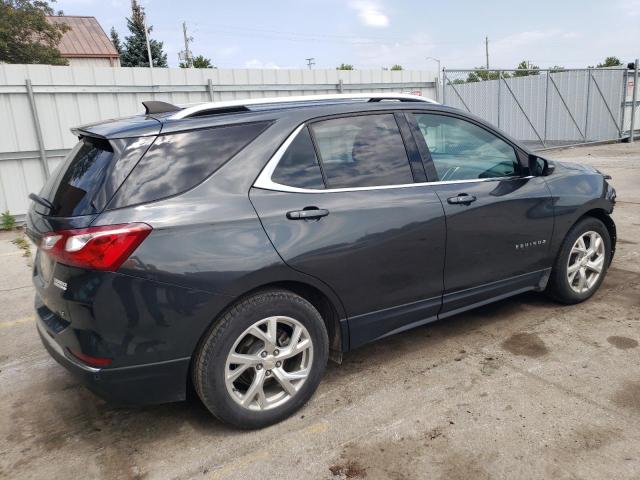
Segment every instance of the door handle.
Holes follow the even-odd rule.
[[[328,215],[329,215],[329,211],[325,209],[320,209],[316,207],[305,207],[305,209],[292,211],[287,212],[286,217],[291,220],[298,220],[319,219]]]
[[[467,193],[462,193],[454,197],[447,198],[447,202],[450,204],[461,204],[468,205],[477,200],[476,196],[465,194]]]

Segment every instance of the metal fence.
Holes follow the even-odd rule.
[[[629,136],[633,105],[638,109],[637,92],[639,86],[634,87],[634,71],[623,68],[606,68],[600,69],[542,70],[443,70],[443,103],[471,112],[492,123],[515,138],[537,149],[608,140],[616,140]],[[640,127],[637,120],[635,129]]]
[[[390,92],[413,93],[431,98],[437,97],[436,72],[363,70],[355,71],[273,69],[172,69],[77,67],[64,67],[37,65],[12,65],[0,64],[0,211],[8,210],[19,218],[28,208],[27,194],[40,190],[46,176],[54,170],[77,140],[70,132],[71,127],[106,119],[126,116],[142,112],[142,100],[161,100],[179,104],[248,98],[313,94],[369,92]]]

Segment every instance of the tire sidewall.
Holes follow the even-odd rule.
[[[293,293],[267,292],[252,297],[249,302],[240,302],[241,307],[226,326],[222,335],[216,337],[215,345],[209,345],[205,352],[207,368],[201,373],[206,376],[200,379],[204,403],[219,418],[240,428],[260,428],[280,421],[290,416],[302,406],[312,395],[320,382],[328,361],[328,336],[322,317],[310,303]],[[313,344],[313,360],[310,373],[300,390],[292,398],[282,405],[266,411],[253,411],[243,408],[232,399],[226,387],[225,378],[226,359],[231,349],[241,334],[253,324],[269,316],[287,316],[299,321],[307,330]]]
[[[554,278],[553,286],[557,297],[561,300],[567,303],[577,303],[588,299],[597,291],[604,280],[611,260],[611,242],[610,235],[605,225],[599,219],[593,218],[585,218],[575,225],[567,235],[555,265]],[[571,250],[579,237],[589,231],[596,231],[602,238],[605,245],[605,259],[601,273],[597,281],[590,289],[583,293],[579,293],[575,291],[570,287],[567,275],[568,263]]]

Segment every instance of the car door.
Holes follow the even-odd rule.
[[[498,297],[529,289],[538,284],[548,272],[549,250],[553,226],[552,198],[543,177],[529,176],[528,166],[522,164],[518,150],[505,139],[485,126],[460,116],[431,113],[414,113],[410,119],[417,140],[425,153],[427,172],[436,178],[433,185],[444,207],[447,225],[447,234],[442,317]]]
[[[250,192],[250,198],[271,241],[282,258],[290,267],[319,279],[334,289],[343,303],[349,318],[350,344],[352,348],[384,335],[435,319],[441,305],[445,239],[444,210],[432,186],[414,183],[415,174],[423,183],[426,178],[415,143],[409,145],[410,156],[403,141],[415,141],[401,135],[398,121],[406,121],[403,116],[380,112],[320,120],[302,125],[292,134],[266,166]]]

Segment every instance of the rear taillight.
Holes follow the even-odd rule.
[[[41,249],[58,262],[68,265],[89,269],[116,271],[150,233],[153,228],[143,223],[133,223],[116,225],[91,227],[82,229],[65,230],[48,233],[44,235],[40,244]]]
[[[110,358],[90,356],[74,350],[68,349],[68,350],[72,355],[86,364],[93,367],[105,367],[111,365],[114,360]]]

